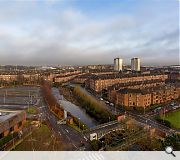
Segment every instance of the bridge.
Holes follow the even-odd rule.
[[[149,127],[143,123],[140,123],[133,119],[126,118],[125,120],[121,121],[113,121],[103,124],[97,126],[93,128],[86,130],[83,132],[85,137],[90,140],[91,140],[91,137],[96,136],[94,139],[101,140],[103,144],[104,140],[102,138],[106,135],[112,136],[116,138],[112,142],[108,144],[106,143],[104,147],[108,150],[110,151],[117,150],[124,150],[126,149],[133,144],[142,139],[149,136],[151,134],[150,129],[151,131],[151,127]],[[122,135],[120,138],[119,135]]]
[[[107,123],[101,124],[95,127],[88,129],[83,132],[84,136],[88,139],[90,139],[90,134],[96,133],[97,134],[97,138],[99,139],[103,137],[105,135],[110,133],[111,132],[117,131],[119,130],[123,130],[127,127],[126,122],[127,120],[121,122],[116,120],[115,121],[111,121]]]
[[[143,127],[143,129],[147,131],[147,130],[151,132],[151,134],[155,134],[161,136],[159,137],[164,136],[171,135],[175,133],[178,133],[173,130],[163,125],[161,125],[154,121],[145,119],[141,117],[137,117],[139,118],[129,115],[124,119],[126,120],[120,121],[116,121],[118,120],[108,122],[108,123],[101,124],[97,126],[84,131],[83,133],[86,138],[89,139],[91,134],[96,134],[96,139],[100,139],[104,136],[112,132],[125,130],[130,127],[129,126],[128,121],[132,120],[133,122],[134,120],[134,125],[137,126]]]

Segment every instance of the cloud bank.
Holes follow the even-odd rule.
[[[103,1],[88,3],[77,1],[39,1],[25,2],[19,1],[15,2],[4,2],[0,4],[0,64],[44,65],[51,65],[64,64],[69,65],[102,64],[109,64],[113,63],[113,58],[121,56],[128,65],[131,57],[141,57],[143,65],[162,65],[179,64],[179,25],[178,2],[154,0],[150,2],[139,1],[138,5],[134,0],[128,2],[120,1],[122,2],[112,1],[109,5],[109,2]]]

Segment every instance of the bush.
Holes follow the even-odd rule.
[[[99,141],[95,140],[94,140],[90,142],[91,148],[93,151],[98,151],[101,147],[101,145]]]
[[[163,140],[165,141],[162,141],[163,148],[165,148],[167,146],[172,146],[174,150],[179,151],[180,149],[180,144],[179,146],[180,140],[180,135],[176,134],[168,136]]]
[[[12,135],[9,135],[0,140],[0,146],[2,146],[8,142],[12,139]]]
[[[14,135],[10,134],[9,135],[5,137],[0,140],[0,146],[2,146],[8,142],[14,138],[12,137],[17,137],[18,133],[14,133],[12,134]]]

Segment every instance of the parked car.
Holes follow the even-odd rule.
[[[104,103],[109,104],[109,101],[107,101]]]
[[[179,106],[174,106],[173,109],[175,109],[179,108]]]
[[[112,106],[114,106],[114,104],[112,103],[109,104]]]

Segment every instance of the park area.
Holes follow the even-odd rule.
[[[170,122],[172,127],[179,129],[180,129],[180,109],[177,110],[172,112],[167,113],[165,116],[164,120],[166,120]],[[163,119],[163,116],[161,116],[161,119]]]
[[[22,143],[20,143],[17,147],[16,145],[15,151],[44,151],[63,150],[63,146],[60,142],[60,140],[56,138],[56,137],[52,132],[47,125],[43,124],[42,125],[34,130],[29,136],[24,139]]]

